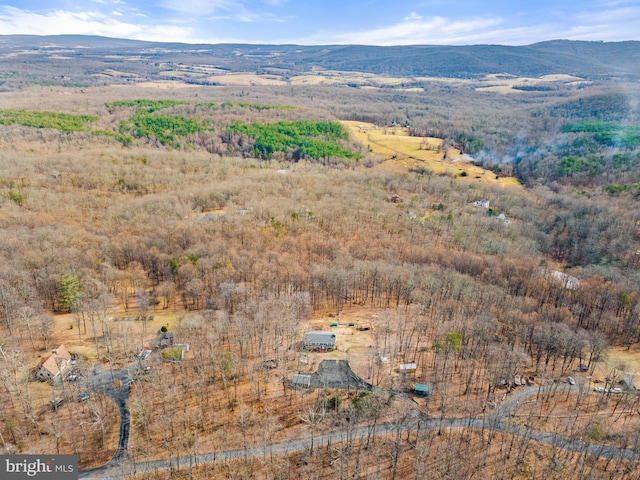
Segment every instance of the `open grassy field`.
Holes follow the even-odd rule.
[[[563,85],[570,86],[575,86],[586,82],[582,78],[564,74],[559,74],[555,75],[545,75],[538,77],[521,77],[506,75],[487,75],[480,84],[475,87],[476,91],[482,92],[515,93],[523,93],[529,90],[551,90]]]
[[[362,72],[350,72],[323,70],[318,70],[308,74],[292,76],[290,80],[292,85],[346,85],[362,87],[365,86],[373,86],[396,87],[409,83],[415,82],[415,79],[408,77],[402,77],[386,76]]]
[[[253,85],[262,85],[283,86],[287,84],[287,82],[277,76],[271,75],[262,75],[250,73],[240,74],[230,73],[231,74],[213,75],[207,78],[207,81],[222,85],[248,86]]]
[[[421,77],[381,75],[372,73],[317,69],[304,74],[292,75],[274,73],[228,72],[218,69],[204,68],[167,70],[160,73],[161,77],[178,81],[200,80],[205,79],[209,82],[214,82],[219,85],[240,86],[263,85],[282,86],[286,85],[299,86],[348,86],[361,89],[376,89],[380,88],[406,91],[423,92],[426,84],[445,84],[459,86],[472,86],[477,92],[524,93],[528,90],[549,90],[589,83],[582,78],[563,74],[545,75],[538,77],[522,77],[511,75],[487,75],[481,78],[473,79],[437,77]],[[103,72],[109,76],[118,76],[122,73],[111,70]]]
[[[385,157],[381,168],[428,169],[437,174],[449,174],[453,176],[462,176],[485,183],[509,186],[520,184],[514,177],[498,177],[494,173],[471,164],[470,157],[463,155],[459,150],[452,148],[444,149],[442,139],[427,137],[409,136],[406,129],[402,127],[374,127],[374,124],[352,121],[344,121],[343,124],[348,127],[353,137],[374,153]]]

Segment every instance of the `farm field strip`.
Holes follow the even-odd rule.
[[[494,173],[471,164],[468,157],[464,156],[460,151],[454,148],[449,148],[445,154],[439,150],[443,143],[442,139],[430,137],[421,137],[409,136],[403,127],[377,127],[372,124],[354,121],[342,121],[344,125],[348,127],[353,137],[376,154],[382,155],[385,159],[384,164],[394,167],[422,168],[427,167],[437,174],[447,173],[455,176],[464,171],[467,177],[494,185],[513,186],[520,185],[514,177],[497,177]],[[420,148],[426,144],[432,149]]]

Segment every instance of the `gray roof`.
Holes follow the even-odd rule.
[[[335,345],[336,338],[336,334],[332,332],[309,331],[304,333],[304,344],[316,344]]]
[[[302,374],[293,374],[291,382],[294,386],[310,388],[341,388],[345,389],[349,388],[354,389],[370,391],[374,388],[371,385],[359,378],[350,368],[348,361],[344,360],[323,360],[319,365],[317,371],[310,375]]]
[[[297,374],[293,374],[292,377],[292,383],[295,385],[301,385],[307,387],[309,387],[311,382],[311,375]]]

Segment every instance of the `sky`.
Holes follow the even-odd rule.
[[[602,41],[640,40],[640,0],[465,0],[457,1],[435,0],[107,0],[0,0],[0,34],[33,34],[37,35],[84,34],[152,41],[198,43],[253,43],[315,45],[338,44],[393,45],[433,44],[461,45],[482,44],[523,45],[554,39]]]

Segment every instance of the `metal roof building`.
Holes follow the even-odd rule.
[[[336,343],[336,334],[332,332],[309,331],[304,333],[304,348],[308,350],[334,350]]]
[[[291,381],[294,386],[302,386],[308,388],[310,387],[311,379],[311,375],[299,374],[293,374],[292,377]]]
[[[431,385],[429,384],[420,384],[416,383],[414,386],[414,390],[417,395],[425,396],[429,396],[431,392]]]
[[[409,363],[405,364],[400,364],[399,367],[399,371],[402,373],[411,373],[415,372],[417,368],[417,364],[415,363]]]

